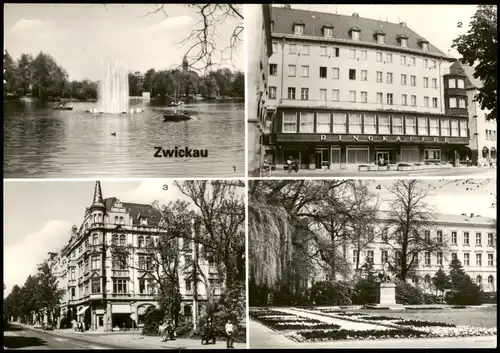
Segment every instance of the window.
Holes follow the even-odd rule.
[[[99,255],[95,255],[91,257],[91,268],[92,270],[96,270],[100,269],[100,257]]]
[[[299,24],[295,24],[294,27],[294,34],[296,34],[300,35],[304,33],[304,25]]]
[[[339,68],[333,68],[333,79],[339,79]]]
[[[124,270],[127,268],[127,259],[125,255],[121,254],[114,254],[113,257],[113,269]]]
[[[276,53],[278,50],[278,43],[276,42],[272,42],[272,49],[273,53]]]
[[[367,51],[365,50],[361,50],[361,54],[360,58],[361,60],[365,60],[366,62],[367,58]]]
[[[488,254],[488,266],[494,266],[494,255],[492,254]]]
[[[353,259],[353,264],[356,264],[357,262],[358,256],[358,252],[357,250],[353,250],[353,256],[352,261]]]
[[[402,65],[406,65],[406,57],[405,55],[401,55],[401,63]]]
[[[289,44],[289,54],[296,54],[297,52],[297,48],[296,44]]]
[[[464,253],[464,266],[469,266],[470,264],[470,254],[468,253]]]
[[[463,98],[459,98],[458,100],[459,104],[459,108],[465,109],[466,107],[466,100]]]
[[[302,66],[302,70],[301,75],[303,77],[309,77],[309,66]]]
[[[362,91],[361,94],[361,102],[363,103],[367,103],[367,93],[366,91]]]
[[[424,233],[424,240],[426,243],[430,243],[430,232],[429,230],[425,230]]]
[[[369,263],[373,263],[374,261],[374,251],[372,250],[367,250],[366,262]]]
[[[460,136],[465,137],[469,136],[468,135],[467,130],[467,121],[463,120],[464,121],[460,121]]]
[[[389,116],[379,116],[378,119],[379,130],[379,134],[390,134],[390,120]]]
[[[319,133],[330,133],[331,129],[330,114],[328,113],[317,113],[317,126],[316,131]]]
[[[464,245],[469,245],[469,232],[464,232]]]
[[[457,79],[457,87],[460,89],[464,89],[465,87],[465,83],[463,79]]]
[[[359,31],[353,31],[355,30],[351,31],[351,36],[352,40],[358,40],[360,39],[360,35]]]
[[[334,52],[334,56],[337,57],[339,57],[339,48],[333,48]]]
[[[367,81],[367,70],[361,70],[361,81]]]
[[[411,57],[410,59],[410,63],[412,67],[413,65],[415,68],[416,64],[416,59],[415,57]]]
[[[339,90],[335,89],[333,90],[332,91],[332,101],[337,101],[338,103],[339,99]]]
[[[91,293],[100,293],[101,291],[101,280],[99,279],[92,279],[91,282]]]
[[[94,245],[94,246],[99,244],[99,235],[97,234],[93,234],[92,241],[92,245]]]
[[[309,90],[308,88],[301,88],[301,100],[308,100],[309,94],[308,96]]]
[[[113,279],[113,292],[116,293],[127,293],[127,281],[124,279]]]
[[[377,36],[377,42],[381,44],[384,44],[385,42],[385,35],[379,34]]]
[[[296,75],[296,65],[288,65],[288,76],[293,77],[297,76]]]
[[[406,131],[406,135],[416,135],[416,126],[415,117],[405,117]]]
[[[313,133],[314,131],[314,113],[300,113],[300,130],[298,131],[305,133]]]
[[[277,64],[270,64],[269,67],[269,74],[273,76],[277,75]]]
[[[356,91],[351,91],[353,90],[349,91],[349,94],[350,102],[356,102]]]
[[[123,234],[119,236],[119,246],[124,247],[126,246],[126,235]]]
[[[407,83],[407,76],[406,74],[402,74],[401,77],[401,83],[402,85],[406,85]]]
[[[349,133],[360,134],[362,131],[362,125],[361,118],[361,114],[350,114],[349,117]]]
[[[428,59],[423,59],[423,67],[426,68],[428,67]]]
[[[448,118],[441,118],[441,136],[450,136],[450,122]]]
[[[449,98],[449,107],[452,108],[456,108],[457,106],[457,98],[453,97]]]
[[[493,233],[489,233],[488,236],[488,246],[493,246]]]
[[[297,118],[296,113],[290,112],[284,112],[283,115],[283,127],[282,131],[285,133],[293,133],[297,132]]]
[[[327,68],[325,67],[319,67],[319,77],[322,78],[327,78]]]
[[[376,132],[376,116],[371,114],[365,114],[364,117],[364,133],[367,134],[375,134]]]
[[[429,81],[428,77],[424,77],[423,80],[423,82],[424,88],[428,88],[429,86]]]
[[[442,231],[438,230],[437,233],[437,242],[439,243],[443,243],[443,235]]]
[[[405,38],[401,38],[401,47],[407,47],[408,45],[408,40]]]
[[[352,59],[356,59],[356,50],[354,49],[349,49],[349,58]]]
[[[383,93],[379,92],[377,92],[377,103],[383,103]]]
[[[411,106],[416,106],[416,97],[417,96],[413,95],[411,97]]]
[[[454,78],[450,78],[449,80],[448,78],[448,87],[451,88],[456,88],[456,80]]]
[[[327,47],[325,46],[320,46],[320,56],[327,56]]]
[[[309,45],[302,45],[302,54],[305,55],[309,55],[310,51],[310,49]]]
[[[378,62],[382,62],[382,52],[376,52],[376,61]]]
[[[289,87],[288,90],[288,99],[293,100],[295,99],[295,95],[296,91],[295,87]]]
[[[482,285],[482,278],[479,274],[476,278],[476,284],[478,285]]]
[[[388,105],[392,105],[393,103],[393,94],[391,93],[387,93],[386,98],[387,96],[387,103]]]
[[[482,266],[482,254],[476,254],[476,266]]]
[[[277,89],[275,86],[269,86],[269,99],[276,99],[276,95]]]
[[[325,89],[321,89],[319,90],[320,94],[320,100],[326,101],[327,99],[327,90]]]
[[[430,275],[426,275],[424,278],[424,282],[425,284],[429,284],[431,283],[431,279]]]
[[[392,84],[393,82],[393,73],[388,72],[387,75],[387,83]]]
[[[403,94],[401,100],[403,106],[407,106],[407,95],[405,94]]]
[[[382,250],[381,253],[381,263],[384,264],[388,262],[388,251],[386,250]]]
[[[388,63],[392,63],[392,54],[390,53],[386,53],[386,62]]]
[[[382,82],[382,72],[378,71],[376,72],[377,82],[380,83]]]
[[[452,231],[451,234],[451,243],[452,245],[456,245],[457,243],[457,233],[456,231]]]
[[[432,136],[439,136],[439,130],[438,119],[436,118],[429,118],[430,134]]]
[[[457,259],[458,258],[458,254],[456,253],[451,253],[452,257],[452,261],[453,259]]]
[[[430,266],[431,264],[431,256],[430,252],[425,252],[424,255],[425,260],[425,264],[426,266]]]
[[[435,255],[437,255],[437,265],[438,265],[442,266],[443,264],[443,253],[441,252],[439,252]]]
[[[399,116],[393,116],[392,120],[393,126],[393,134],[398,135],[403,135],[403,117]]]
[[[333,125],[334,123],[333,129],[333,133],[346,133],[346,114],[344,113],[334,113],[333,116]]]
[[[481,233],[476,233],[476,245],[481,246],[482,244],[482,237]]]
[[[437,79],[433,78],[432,79],[432,86],[433,88],[437,88]]]
[[[70,280],[76,280],[75,272],[75,268],[73,266],[70,270]]]
[[[332,37],[333,35],[333,28],[324,27],[324,36],[327,37]]]
[[[356,80],[356,70],[354,69],[349,69],[349,79],[352,80]]]
[[[425,107],[429,107],[429,97],[424,97],[424,105]]]
[[[425,161],[431,161],[436,162],[441,160],[441,153],[440,149],[425,149],[424,152],[424,157]]]
[[[432,100],[432,104],[433,108],[437,108],[438,106],[438,102],[437,98],[433,97]]]
[[[145,244],[144,242],[144,238],[143,236],[139,236],[138,239],[138,246],[139,248],[143,248]]]

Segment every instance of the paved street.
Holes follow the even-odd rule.
[[[115,348],[144,349],[226,349],[226,341],[222,338],[214,345],[201,345],[200,339],[192,339],[180,338],[173,341],[162,342],[160,338],[156,336],[142,336],[139,332],[125,333],[111,333],[93,332],[79,333],[69,330],[41,331],[18,325],[11,325],[12,329],[4,332],[4,345],[8,348],[43,349],[69,348],[78,349],[111,349]],[[246,349],[246,343],[240,343],[234,342],[234,348],[242,349]]]
[[[356,171],[310,170],[301,170],[297,173],[290,173],[283,171],[273,171],[270,177],[289,177],[293,178],[314,177],[318,178],[325,177],[403,177],[438,176],[445,176],[460,177],[464,176],[477,177],[485,177],[496,178],[496,168],[489,168],[465,167],[463,168],[437,169],[406,171],[376,171],[360,172]]]

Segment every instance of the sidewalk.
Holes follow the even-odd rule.
[[[153,349],[157,348],[166,349],[226,349],[226,341],[222,338],[214,345],[201,345],[201,339],[179,338],[174,341],[170,341],[162,342],[160,337],[156,336],[145,336],[141,335],[140,331],[130,332],[85,332],[83,333],[68,329],[48,331],[34,328],[28,325],[18,324],[31,330],[43,332],[51,335],[70,338],[100,344],[107,344],[121,348],[140,349]],[[234,348],[241,349],[246,349],[246,343],[238,343],[234,342]]]

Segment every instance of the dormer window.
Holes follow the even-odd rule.
[[[399,42],[401,46],[401,47],[406,48],[408,47],[408,37],[404,35],[398,35],[397,39]]]
[[[147,218],[143,217],[141,217],[140,220],[140,225],[144,225],[147,226],[148,222],[147,223]]]
[[[422,38],[418,41],[423,51],[429,51],[429,42],[426,40]]]
[[[304,24],[294,24],[294,34],[299,35],[303,35],[304,33],[304,26],[305,28]]]
[[[356,41],[360,40],[360,32],[361,30],[356,26],[352,26],[350,30],[351,39]]]
[[[329,38],[333,37],[333,27],[329,25],[325,25],[323,28],[323,33],[324,37],[329,37]]]
[[[377,36],[377,42],[381,44],[384,44],[385,42],[385,35],[379,34]]]

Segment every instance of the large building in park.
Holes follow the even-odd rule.
[[[428,226],[422,228],[421,238],[428,238],[433,242],[440,242],[445,244],[441,252],[422,251],[418,255],[414,272],[407,280],[409,282],[429,293],[436,293],[432,279],[440,267],[448,274],[450,261],[455,257],[459,259],[468,275],[487,292],[495,292],[497,279],[496,238],[496,219],[489,218],[473,214],[435,214]],[[378,272],[382,272],[385,263],[393,263],[397,258],[396,250],[397,246],[391,240],[391,235],[394,231],[393,226],[388,225],[388,212],[381,212],[378,225],[368,233],[373,235],[371,242],[360,250],[346,242],[342,246],[342,255],[354,274],[356,269],[362,269],[366,263],[373,262],[373,268]],[[318,268],[306,281],[308,288],[316,281],[326,280],[324,271]]]
[[[86,210],[80,227],[74,227],[67,244],[59,253],[50,253],[50,264],[58,280],[58,286],[66,291],[65,295],[61,303],[61,316],[68,322],[75,320],[84,322],[87,329],[107,331],[140,328],[144,323],[144,315],[147,307],[156,307],[155,294],[157,290],[157,279],[163,274],[157,270],[154,259],[158,238],[165,234],[161,225],[161,215],[152,205],[123,202],[114,197],[103,199],[101,185],[97,180],[95,187],[92,204]],[[177,243],[181,254],[179,269],[180,290],[182,297],[182,305],[181,314],[194,319],[201,311],[201,307],[207,300],[207,289],[202,280],[198,282],[198,300],[194,301],[194,293],[188,258],[193,256],[193,251],[197,250],[193,241],[180,239]],[[222,290],[220,278],[214,264],[209,263],[208,256],[201,256],[200,267],[211,285],[214,295],[219,296]],[[193,233],[199,231],[201,224],[193,222]],[[197,311],[193,308],[198,305]]]
[[[464,75],[453,75],[448,71],[453,60],[403,23],[392,23],[360,17],[356,12],[350,16],[293,9],[288,4],[283,7],[273,7],[271,17],[272,55],[269,60],[269,94],[266,102],[268,118],[272,121],[271,132],[265,137],[267,161],[278,169],[283,168],[287,157],[298,158],[303,169],[319,169],[329,166],[333,169],[356,168],[360,165],[411,163],[433,164],[445,162],[461,163],[471,154],[470,147],[467,89],[464,84]],[[452,76],[458,84],[454,87],[444,85],[444,80]]]

